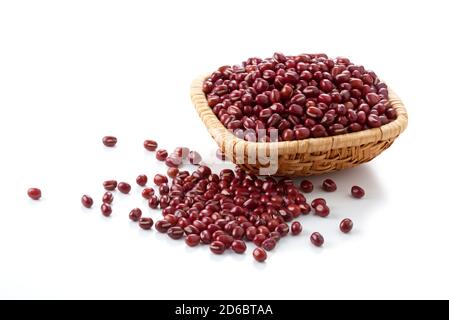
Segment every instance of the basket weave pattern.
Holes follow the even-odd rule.
[[[401,101],[393,91],[389,88],[389,100],[391,105],[397,112],[397,119],[386,125],[353,133],[321,138],[313,138],[302,140],[283,142],[264,143],[256,142],[248,142],[234,136],[219,120],[208,105],[206,97],[202,90],[203,82],[209,75],[202,75],[193,81],[191,88],[191,99],[200,117],[217,143],[220,149],[226,154],[227,158],[236,163],[238,154],[244,154],[244,159],[237,164],[247,171],[258,174],[262,164],[258,162],[253,163],[247,159],[250,152],[260,151],[270,153],[271,148],[276,148],[278,153],[278,167],[276,175],[283,176],[303,176],[323,174],[343,169],[350,168],[369,161],[391,146],[394,141],[407,127],[408,119],[406,110]]]

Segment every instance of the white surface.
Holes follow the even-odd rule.
[[[445,1],[378,1],[371,5],[358,1],[225,1],[90,1],[0,1],[0,182],[0,298],[310,298],[449,298],[448,256],[447,161],[448,78],[447,5]],[[283,240],[264,265],[254,263],[250,251],[244,256],[229,254],[219,257],[210,254],[207,247],[190,249],[155,232],[144,232],[126,218],[128,211],[138,205],[154,218],[160,214],[149,210],[139,196],[135,184],[132,196],[117,195],[112,218],[101,217],[98,204],[104,178],[132,181],[142,172],[151,175],[166,169],[141,147],[144,139],[153,138],[169,149],[184,144],[214,159],[215,146],[192,108],[189,98],[190,81],[199,74],[225,64],[238,63],[250,56],[270,56],[275,50],[291,54],[306,52],[326,52],[332,56],[344,55],[374,70],[394,88],[409,108],[410,127],[391,148],[371,163],[352,170],[332,175],[339,184],[339,192],[329,196],[333,214],[327,219],[304,217],[304,235]],[[346,195],[352,183],[366,187],[367,197],[359,202]],[[337,224],[344,217],[354,218],[355,230],[351,235],[341,235]],[[307,238],[316,229],[324,234],[327,242],[322,249],[313,248]],[[96,202],[93,210],[82,210],[79,199],[83,193],[94,195]],[[27,198],[26,189],[36,185],[43,190],[43,199],[36,203]],[[102,146],[101,139],[106,133],[119,137],[117,148],[110,150]]]

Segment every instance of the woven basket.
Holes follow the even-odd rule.
[[[311,138],[303,140],[270,143],[248,142],[233,135],[219,120],[208,105],[205,95],[202,90],[203,82],[209,75],[202,75],[193,81],[191,88],[191,98],[199,115],[211,134],[226,157],[247,171],[258,174],[263,174],[260,169],[268,166],[252,156],[258,152],[269,155],[276,154],[278,161],[276,171],[269,174],[280,176],[305,176],[322,174],[353,167],[371,160],[393,144],[395,139],[406,129],[408,121],[407,112],[401,101],[393,91],[389,88],[389,98],[391,106],[396,109],[398,116],[396,120],[379,128],[375,128],[353,133],[321,138]]]

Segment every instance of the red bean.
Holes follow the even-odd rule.
[[[179,169],[174,167],[170,167],[172,168],[168,168],[167,173],[167,174],[170,178],[174,178],[178,175],[179,171]]]
[[[349,233],[353,228],[353,223],[350,219],[346,218],[347,219],[342,220],[340,224],[340,230],[344,233]]]
[[[327,204],[325,199],[321,198],[318,198],[314,199],[311,203],[311,207],[315,209],[319,204],[324,205],[326,205]]]
[[[105,203],[104,202],[101,206],[101,211],[104,216],[109,217],[111,215],[112,211],[112,209],[110,205]]]
[[[226,248],[224,244],[222,242],[218,241],[213,241],[210,245],[210,250],[215,254],[223,254]]]
[[[353,197],[359,199],[364,197],[365,196],[365,192],[364,189],[358,186],[353,186],[351,189],[351,193]]]
[[[154,182],[157,186],[161,186],[161,185],[169,183],[168,182],[168,178],[165,176],[160,174],[156,174],[154,178]]]
[[[161,149],[156,152],[156,159],[160,161],[164,161],[166,160],[168,156],[168,152],[166,150],[162,149]]]
[[[302,231],[302,224],[301,226],[300,222],[296,221],[292,223],[291,228],[291,233],[294,237],[295,236],[299,235]]]
[[[157,209],[158,205],[159,207],[160,202],[158,197],[154,195],[152,196],[150,196],[149,200],[148,198],[148,203],[149,207],[153,209]]]
[[[189,225],[184,228],[184,232],[188,235],[193,234],[197,234],[198,236],[200,232],[198,228],[193,225]]]
[[[30,198],[34,200],[38,200],[40,199],[42,194],[40,189],[36,188],[29,188],[27,192],[27,193]]]
[[[159,186],[159,193],[161,196],[166,195],[168,195],[170,190],[167,184],[161,184],[163,185]]]
[[[250,241],[253,241],[257,234],[257,232],[258,232],[256,227],[252,226],[248,228],[247,227],[245,234],[246,234],[246,238]]]
[[[330,210],[328,206],[324,204],[318,204],[315,209],[315,214],[321,217],[326,217],[330,214]]]
[[[224,244],[226,248],[230,248],[234,240],[232,236],[225,234],[223,234],[216,237],[216,240],[223,243]]]
[[[254,237],[253,242],[256,246],[261,246],[262,244],[267,238],[264,234],[258,234]]]
[[[105,192],[103,196],[102,201],[104,203],[111,204],[113,201],[114,197],[112,193],[108,191],[109,192]]]
[[[209,231],[207,230],[203,230],[200,234],[201,242],[205,244],[210,244],[212,241],[212,237]]]
[[[129,217],[131,220],[136,222],[139,221],[142,215],[142,213],[141,209],[137,208],[136,208],[132,210],[131,210],[129,214]]]
[[[322,187],[324,191],[329,192],[333,192],[337,190],[337,186],[335,182],[334,181],[330,179],[327,179],[323,181]]]
[[[169,237],[175,240],[181,239],[182,238],[184,234],[184,230],[181,227],[177,226],[172,226],[174,227],[170,227],[167,231],[167,233]]]
[[[256,261],[261,263],[265,261],[267,259],[267,255],[266,251],[262,248],[255,248],[253,252],[253,256]]]
[[[242,254],[246,251],[247,247],[244,241],[240,240],[234,240],[231,246],[232,250],[236,253],[238,254]]]
[[[103,182],[104,189],[110,191],[114,191],[116,189],[117,185],[117,181],[115,180],[108,180]]]
[[[318,232],[314,232],[311,236],[310,239],[312,243],[313,244],[318,247],[320,247],[324,244],[324,240],[323,236],[319,233]]]
[[[128,194],[131,190],[131,188],[130,184],[129,184],[125,182],[120,182],[117,187],[120,192],[124,194]]]
[[[311,181],[307,180],[303,180],[300,184],[300,189],[305,193],[311,193],[313,191],[314,187],[313,183]]]
[[[261,246],[263,246],[261,247],[267,251],[270,251],[274,249],[275,248],[277,243],[275,239],[269,238],[264,241],[263,242]]]
[[[93,204],[93,200],[90,196],[86,195],[83,195],[81,199],[81,202],[83,206],[87,208],[91,208]]]
[[[145,175],[139,175],[136,179],[136,183],[140,186],[145,186],[148,180],[147,176]]]
[[[285,237],[289,232],[289,226],[287,224],[283,223],[282,223],[276,227],[275,231],[276,231],[282,236],[280,237]]]
[[[143,188],[141,195],[142,193],[142,197],[146,199],[150,199],[155,193],[154,189],[152,188],[145,188],[144,190]]]
[[[158,145],[156,141],[150,140],[145,140],[144,143],[144,148],[149,151],[155,151],[157,149]]]
[[[117,138],[113,136],[104,136],[102,140],[104,145],[107,147],[113,147],[115,146],[117,142]]]
[[[171,225],[168,221],[164,220],[160,220],[156,222],[155,225],[156,230],[161,233],[167,233],[168,229],[172,226]]]
[[[201,240],[199,235],[195,234],[191,234],[186,237],[185,241],[188,246],[193,247],[198,246]]]
[[[151,229],[153,225],[153,221],[152,218],[148,217],[141,217],[139,220],[139,226],[144,230],[149,230]]]
[[[295,218],[299,217],[301,213],[301,209],[299,205],[293,204],[287,206],[287,211],[291,213],[293,217],[294,218]]]

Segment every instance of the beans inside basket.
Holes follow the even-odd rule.
[[[396,119],[396,110],[389,105],[387,85],[372,71],[367,70],[361,65],[355,65],[349,59],[342,57],[332,59],[324,54],[304,54],[296,56],[286,56],[281,53],[275,53],[270,59],[250,58],[239,65],[220,67],[203,82],[203,89],[209,105],[222,123],[237,136],[248,141],[257,141],[261,142],[298,140],[338,135],[379,127]]]

